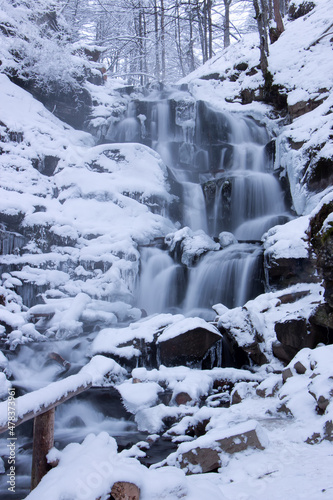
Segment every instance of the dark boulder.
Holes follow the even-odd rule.
[[[167,328],[159,338],[157,343],[158,349],[158,357],[161,363],[167,366],[186,365],[193,363],[197,363],[201,361],[207,352],[215,343],[221,339],[221,335],[217,329],[211,325],[198,318],[186,319]],[[193,320],[196,320],[197,326]]]
[[[325,337],[320,330],[311,327],[311,324],[304,318],[296,318],[280,322],[275,324],[275,331],[277,339],[280,342],[273,345],[273,354],[283,362],[289,363],[297,353],[300,350],[307,347],[312,349],[320,343],[325,342]]]

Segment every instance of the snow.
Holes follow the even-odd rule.
[[[144,384],[136,383],[132,383],[127,381],[122,384],[117,386],[117,389],[120,393],[122,397],[125,406],[127,410],[133,413],[145,408],[153,406],[156,402],[158,398],[158,393],[162,392],[162,388],[155,382],[149,382]]]
[[[177,244],[180,243],[181,253],[182,251],[181,261],[184,265],[189,266],[193,265],[196,260],[203,254],[210,250],[215,251],[220,250],[220,245],[207,235],[203,230],[193,231],[188,227],[185,227],[173,233],[171,233],[166,236],[165,240],[169,247],[171,252],[175,250]]]
[[[297,259],[305,259],[309,257],[309,238],[307,232],[309,228],[310,216],[304,216],[293,220],[281,226],[275,226],[268,231],[262,238],[264,245],[265,255],[272,259],[290,258]]]
[[[178,448],[177,453],[168,456],[168,463],[175,465],[181,455],[195,448],[218,448],[217,440],[222,440],[234,435],[243,434],[254,430],[258,436],[261,446],[265,449],[269,444],[268,439],[259,423],[253,420],[247,420],[247,421],[222,430],[218,428],[208,431],[205,435],[193,440],[193,441],[181,443]]]
[[[218,500],[226,499],[218,487],[208,483],[206,479],[199,480],[194,486],[182,471],[176,471],[172,468],[168,467],[158,470],[149,470],[134,459],[126,457],[126,453],[116,453],[117,447],[115,440],[104,431],[99,435],[89,434],[81,444],[70,444],[62,452],[52,449],[48,456],[50,460],[59,459],[59,464],[44,477],[41,482],[26,498],[30,500],[38,499],[47,491],[49,500],[58,500],[69,496],[74,500],[92,500],[99,497],[104,498],[109,494],[114,483],[118,481],[126,481],[136,484],[140,489],[140,500],[157,500],[163,498],[194,500],[201,500],[203,493],[208,493]]]
[[[163,332],[158,338],[157,342],[161,343],[194,329],[201,328],[216,334],[221,335],[217,328],[207,322],[201,318],[194,317],[192,318],[185,318],[182,320],[176,322],[166,328]]]
[[[112,372],[118,375],[122,375],[127,372],[113,360],[102,356],[94,356],[88,364],[84,366],[78,374],[70,376],[64,379],[50,384],[35,391],[26,394],[15,399],[15,408],[17,420],[21,418],[25,415],[31,412],[37,412],[43,407],[55,403],[61,398],[70,392],[76,390],[81,386],[86,387],[91,384],[96,385],[103,384],[104,378],[108,373]],[[8,414],[7,401],[0,403],[0,426],[3,427],[7,425],[8,419]]]
[[[121,344],[132,343],[135,339],[139,340],[141,339],[148,343],[153,342],[155,334],[166,327],[166,326],[184,319],[184,316],[180,315],[164,314],[161,314],[146,318],[131,324],[127,327],[122,329],[117,328],[105,329],[101,330],[92,343],[91,350],[93,354],[102,353],[117,354],[123,357],[128,358],[140,355],[140,350],[130,345],[126,346],[118,346]]]

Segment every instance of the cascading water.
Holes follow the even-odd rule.
[[[186,286],[183,267],[175,263],[169,254],[157,248],[147,248],[142,250],[142,261],[144,269],[139,285],[138,296],[138,305],[142,308],[149,314],[176,309],[182,301],[182,295]]]
[[[239,242],[221,251],[208,252],[196,265],[185,272],[183,266],[173,260],[167,252],[157,249],[143,249],[141,261],[142,266],[138,294],[138,305],[149,313],[179,310],[191,315],[194,311],[207,317],[207,311],[215,303],[221,302],[229,307],[241,305],[264,290],[261,278],[261,248],[258,244],[264,232],[274,225],[285,222],[289,217],[284,202],[284,196],[279,182],[272,173],[272,161],[269,157],[266,147],[270,140],[266,129],[251,118],[225,112],[217,112],[203,102],[196,102],[187,93],[177,93],[160,100],[148,100],[137,103],[137,127],[144,116],[145,136],[141,140],[155,149],[161,156],[178,184],[181,209],[181,226],[187,226],[193,231],[201,230],[215,238],[223,231],[232,232]],[[132,103],[130,108],[131,120],[135,117]],[[127,117],[116,126],[121,130]]]

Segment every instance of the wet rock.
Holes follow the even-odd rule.
[[[266,253],[265,256],[265,264],[266,276],[268,279],[268,285],[276,289],[282,289],[287,288],[294,284],[301,283],[312,283],[319,280],[316,276],[316,262],[314,258],[310,256],[309,258],[275,258]]]
[[[140,489],[133,483],[123,481],[119,481],[113,484],[109,500],[139,500],[140,496]]]
[[[333,160],[329,158],[320,158],[311,161],[308,169],[306,175],[306,184],[310,190],[315,191],[322,191],[328,187],[332,185],[333,179]]]
[[[278,297],[279,300],[281,304],[287,304],[296,302],[296,301],[309,295],[310,293],[310,291],[309,290],[305,290],[306,291],[293,292],[282,295]]]
[[[261,351],[259,343],[256,341],[254,342],[243,346],[244,351],[248,354],[250,359],[254,361],[256,364],[261,365],[265,364],[268,362],[267,358],[263,352]]]
[[[206,434],[206,428],[208,424],[210,421],[210,419],[204,419],[194,424],[196,425],[191,425],[186,429],[185,434],[188,436],[194,437],[198,437],[202,436]]]

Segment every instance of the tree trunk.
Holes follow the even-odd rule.
[[[161,68],[162,72],[161,77],[163,83],[165,80],[166,66],[166,62],[165,57],[166,59],[165,40],[165,21],[164,17],[165,13],[164,8],[164,0],[161,0],[161,17],[160,21],[161,31]]]
[[[257,21],[259,35],[260,41],[260,66],[264,77],[266,76],[268,67],[267,55],[268,55],[267,33],[264,20],[263,14],[259,7],[258,0],[253,0],[253,3],[255,11],[255,17]]]
[[[213,35],[212,16],[212,0],[207,0],[207,10],[208,30],[208,58],[212,58],[213,56]]]
[[[159,26],[158,21],[159,21],[158,17],[158,13],[157,0],[154,0],[154,18],[155,38],[155,74],[158,81],[160,80],[160,58],[159,49],[160,51],[159,42]]]
[[[176,8],[175,13],[176,13],[175,24],[175,38],[178,56],[179,62],[181,68],[182,74],[182,76],[185,76],[185,72],[183,60],[182,50],[181,33],[180,21],[179,4],[178,0],[177,0],[175,8]]]
[[[191,6],[191,0],[188,0],[189,10],[189,47],[188,51],[189,61],[189,68],[190,72],[194,71],[195,67],[194,53],[193,48],[193,41],[194,43],[193,36],[193,14]]]
[[[231,0],[224,0],[225,15],[224,16],[224,48],[228,47],[230,44],[230,8]]]
[[[203,26],[202,18],[199,5],[198,0],[197,0],[195,6],[197,15],[198,25],[199,35],[202,53],[203,63],[205,63],[207,59],[206,57],[205,44],[205,40]]]
[[[280,0],[273,0],[274,10],[274,16],[277,28],[278,33],[280,34],[284,31],[284,27],[281,15],[280,8]]]

